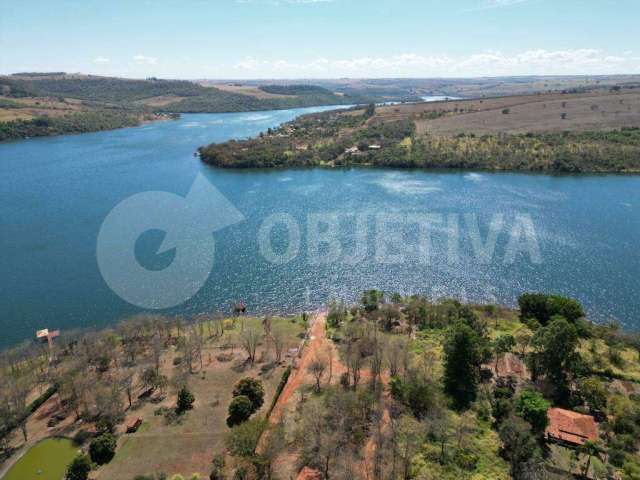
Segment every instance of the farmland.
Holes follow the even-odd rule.
[[[199,151],[204,162],[221,167],[348,166],[367,165],[412,168],[462,168],[492,170],[546,171],[559,173],[598,172],[630,173],[640,171],[640,93],[634,89],[615,89],[580,93],[554,93],[470,100],[458,100],[385,106],[309,115],[262,134],[256,139],[203,146]]]

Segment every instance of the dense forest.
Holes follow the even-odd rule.
[[[625,128],[611,131],[510,134],[485,135],[461,134],[453,136],[437,135],[416,135],[414,121],[408,117],[377,117],[372,106],[368,111],[333,112],[309,115],[262,134],[255,139],[214,144],[199,149],[202,161],[216,166],[233,168],[307,166],[337,166],[370,165],[401,168],[461,168],[495,170],[517,170],[565,173],[592,172],[612,172],[627,173],[640,171],[640,128]]]

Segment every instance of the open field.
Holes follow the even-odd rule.
[[[246,95],[261,99],[278,98],[287,98],[287,95],[275,94],[264,91],[254,86],[231,83],[200,82],[206,87],[213,87],[219,90]]]
[[[181,474],[186,477],[194,473],[207,474],[214,454],[221,451],[224,446],[224,437],[228,429],[226,424],[227,408],[232,397],[232,387],[243,377],[261,378],[265,389],[264,411],[270,404],[285,367],[285,363],[273,364],[272,353],[267,352],[263,342],[257,351],[257,361],[253,367],[246,363],[246,355],[238,345],[234,348],[232,361],[221,362],[216,358],[221,352],[230,350],[222,347],[233,338],[239,336],[241,328],[261,329],[260,319],[248,318],[237,321],[234,328],[226,331],[222,339],[210,342],[205,346],[203,367],[190,376],[189,385],[196,399],[193,410],[189,412],[176,424],[167,425],[163,416],[154,415],[154,411],[161,407],[171,408],[175,406],[175,395],[169,395],[160,403],[146,403],[139,408],[128,412],[125,424],[138,417],[144,418],[144,422],[138,432],[120,437],[118,453],[113,461],[97,472],[96,479],[132,479],[137,475],[164,472],[171,474]],[[304,327],[296,317],[289,319],[274,319],[272,328],[283,328],[287,333],[286,342],[287,348],[298,346]],[[163,359],[161,369],[164,374],[170,377],[174,368],[172,364],[175,353],[169,352]],[[246,324],[241,327],[242,320]],[[257,415],[265,413],[261,410]]]
[[[640,91],[621,94],[603,93],[599,94],[555,95],[556,94],[512,97],[479,101],[450,101],[441,109],[453,112],[437,119],[416,119],[416,130],[418,135],[456,135],[461,133],[481,135],[490,134],[515,134],[571,131],[577,132],[610,130],[640,125]],[[432,107],[422,112],[412,109],[412,114],[419,116],[424,113],[436,111]]]
[[[71,99],[62,99],[47,97],[13,98],[4,96],[0,96],[0,122],[7,122],[15,120],[31,120],[38,117],[48,116],[49,117],[57,117],[80,112],[84,110],[90,110],[86,107],[82,107],[78,102]]]

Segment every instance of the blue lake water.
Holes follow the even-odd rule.
[[[617,318],[626,326],[637,329],[640,325],[640,176],[552,176],[502,173],[403,171],[372,169],[245,171],[220,170],[203,165],[193,154],[197,147],[210,142],[250,136],[316,108],[254,113],[183,115],[181,119],[108,132],[37,139],[0,144],[0,347],[34,336],[36,328],[68,328],[106,325],[142,311],[114,294],[102,277],[96,258],[97,235],[105,218],[118,203],[143,191],[165,191],[184,196],[200,173],[243,214],[245,220],[215,233],[215,264],[207,282],[191,300],[161,313],[190,315],[228,309],[233,302],[242,299],[251,312],[285,312],[318,307],[332,297],[355,299],[364,288],[379,288],[388,292],[423,293],[434,297],[453,296],[474,301],[494,301],[512,305],[522,291],[539,290],[571,295],[582,301],[595,321]],[[265,256],[260,239],[267,218],[292,220],[299,235],[287,263],[273,263]],[[151,231],[135,245],[140,263],[161,268],[167,258],[154,256],[163,234]],[[284,253],[293,243],[281,223],[276,222],[269,238],[274,254]],[[312,234],[318,217],[337,221],[337,233],[323,244],[324,233]],[[429,246],[420,240],[426,236],[414,220],[430,214]],[[495,246],[492,250],[490,223],[503,219],[503,225],[494,224]]]

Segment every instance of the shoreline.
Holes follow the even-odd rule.
[[[79,338],[97,336],[116,329],[125,323],[142,320],[146,317],[159,319],[169,323],[179,318],[187,325],[192,324],[200,318],[231,318],[242,316],[253,318],[264,317],[295,318],[303,314],[308,314],[326,311],[328,303],[321,303],[306,310],[295,311],[274,309],[266,310],[259,310],[241,315],[237,315],[232,312],[222,312],[218,310],[214,310],[187,315],[183,314],[163,314],[155,312],[142,312],[121,318],[103,326],[76,327],[66,330],[60,329],[62,339],[66,335]],[[515,305],[510,306],[505,304],[486,302],[466,302],[453,297],[446,297],[437,299],[429,300],[431,305],[437,305],[446,301],[455,301],[472,308],[481,309],[489,306],[493,306],[502,311],[513,313],[519,313],[519,308]],[[586,321],[595,327],[605,327],[613,322],[618,323],[621,332],[626,335],[640,335],[640,326],[636,329],[631,329],[620,326],[617,319],[612,318],[609,323],[596,321],[585,317]],[[0,356],[15,349],[26,348],[36,345],[37,341],[26,338],[14,344],[0,347]],[[349,301],[343,300],[347,305]],[[357,301],[355,296],[353,301]]]

